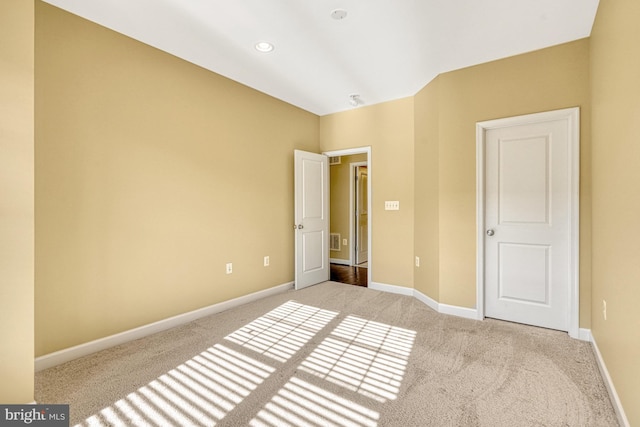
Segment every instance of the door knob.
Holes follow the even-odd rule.
[[[299,226],[298,224],[298,229],[303,229],[304,228],[302,224],[300,224]]]
[[[493,229],[488,229],[486,232],[487,235],[489,236],[493,236],[495,233]]]

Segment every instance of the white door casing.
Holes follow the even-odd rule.
[[[295,288],[300,289],[329,280],[330,271],[329,260],[329,183],[328,156],[298,150],[294,150],[295,195],[294,199],[295,237]]]
[[[578,270],[579,134],[579,108],[561,110],[477,123],[478,218],[477,303],[479,319],[485,316],[566,331],[576,339],[579,334],[578,290],[579,284]]]
[[[356,218],[355,222],[356,226],[356,264],[360,264],[368,261],[368,212],[367,208],[368,204],[367,188],[368,176],[368,171],[366,166],[361,165],[356,167]]]

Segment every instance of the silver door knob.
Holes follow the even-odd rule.
[[[298,224],[298,229],[303,229],[304,228],[302,224],[300,224],[299,226]]]
[[[493,229],[488,229],[486,232],[487,235],[489,236],[493,236],[495,233]]]

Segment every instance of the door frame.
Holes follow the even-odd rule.
[[[356,233],[357,226],[355,220],[355,212],[357,208],[355,187],[356,183],[355,175],[357,167],[362,166],[368,166],[368,162],[355,162],[350,164],[350,177],[349,181],[350,191],[350,242],[352,242],[349,261],[351,266],[356,266],[358,260],[355,242],[357,241],[357,231]],[[369,221],[367,221],[367,226],[369,226]],[[370,209],[368,205],[366,209]],[[367,188],[367,194],[369,191]],[[368,254],[367,256],[367,262],[368,260]]]
[[[486,131],[493,129],[558,120],[567,120],[569,145],[570,149],[569,161],[567,165],[568,171],[570,192],[569,197],[569,216],[570,220],[569,229],[569,287],[568,291],[569,335],[573,338],[579,339],[579,230],[580,148],[580,111],[579,107],[563,109],[485,121],[476,123],[476,272],[476,303],[477,319],[484,320],[485,291],[485,256],[484,252],[485,238],[485,164]]]
[[[373,265],[372,261],[373,257],[372,250],[372,182],[372,151],[371,146],[363,147],[337,150],[325,151],[321,153],[329,157],[344,156],[358,154],[367,154],[368,178],[367,186],[368,198],[367,204],[368,214],[368,222],[367,226],[368,230],[368,259],[367,282],[367,286],[371,288]],[[352,258],[353,251],[350,249],[350,263],[354,262]],[[350,239],[353,239],[353,234],[350,230]],[[353,219],[351,219],[350,226],[351,228]],[[349,199],[353,199],[353,195],[351,195]]]

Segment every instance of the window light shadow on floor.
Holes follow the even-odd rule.
[[[247,348],[275,359],[280,362],[284,362],[290,358],[333,319],[338,313],[298,303],[293,301],[289,301],[224,338]]]
[[[327,425],[350,426],[358,426],[375,427],[380,414],[372,410],[297,378],[293,377],[272,399],[249,424],[255,427],[290,426],[319,426]]]
[[[369,427],[377,425],[380,414],[372,409],[387,401],[396,399],[401,385],[415,337],[416,332],[353,316],[345,317],[316,348],[311,349],[308,357],[302,363],[288,361],[336,317],[339,313],[289,301],[224,337],[230,344],[218,343],[83,421],[79,426],[159,426],[216,425],[232,411],[241,410],[243,400],[259,387],[267,387],[274,373],[286,366],[299,368],[299,374],[293,376],[280,388],[280,382],[271,385],[275,391],[268,395],[250,424],[255,427],[332,425]],[[273,359],[273,364],[267,364],[250,357],[251,352]],[[349,393],[359,393],[359,403],[369,402],[368,407],[348,399]],[[321,387],[324,381],[331,382],[325,387]],[[344,393],[334,394],[342,388]]]
[[[263,382],[275,369],[217,343],[210,348],[115,403],[89,418],[81,425],[88,426],[114,425],[118,426],[133,425],[141,426],[154,425],[164,426],[213,425],[220,420]]]
[[[382,402],[396,399],[406,368],[415,337],[415,332],[377,322],[370,321],[354,316],[348,316],[313,352],[302,364],[302,369],[350,389]]]

